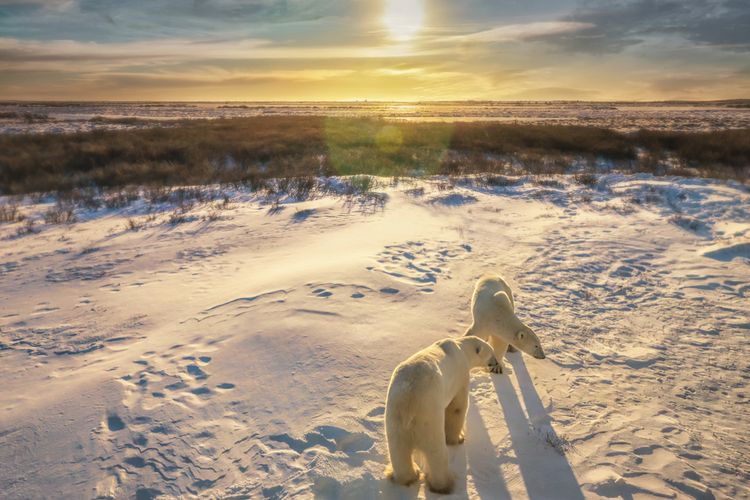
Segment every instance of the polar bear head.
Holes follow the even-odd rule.
[[[494,294],[493,299],[496,306],[493,312],[492,317],[493,325],[503,339],[511,344],[518,349],[538,359],[545,359],[545,355],[538,337],[532,329],[524,324],[515,314],[511,300],[506,293],[501,291]]]
[[[487,366],[494,357],[494,352],[491,346],[479,337],[471,336],[466,336],[455,340],[467,358],[470,368],[482,367]]]

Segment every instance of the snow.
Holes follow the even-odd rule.
[[[738,184],[707,180],[612,174],[601,176],[594,190],[562,177],[545,180],[523,178],[511,186],[493,187],[462,181],[447,190],[445,178],[400,183],[380,178],[376,203],[356,203],[331,193],[302,201],[272,200],[248,191],[203,187],[206,192],[229,197],[227,206],[209,202],[188,208],[182,223],[170,224],[171,204],[149,204],[144,196],[122,209],[76,210],[77,223],[57,226],[40,221],[55,199],[24,199],[19,209],[35,223],[33,233],[17,235],[24,222],[0,224],[0,490],[5,498],[73,497],[360,498],[438,498],[419,485],[404,489],[382,479],[386,456],[383,425],[385,391],[394,366],[436,339],[463,334],[470,321],[468,303],[477,277],[498,271],[512,283],[519,316],[539,334],[548,357],[545,361],[511,353],[504,376],[473,371],[466,443],[451,449],[451,466],[458,479],[454,498],[740,498],[750,495],[748,406],[750,302],[750,191]]]
[[[642,129],[694,131],[750,128],[750,108],[728,107],[725,103],[706,102],[684,103],[659,102],[647,103],[623,102],[468,102],[429,102],[408,104],[395,102],[251,102],[244,103],[196,102],[153,103],[145,102],[76,102],[71,103],[11,102],[0,103],[0,134],[37,133],[64,133],[171,126],[179,120],[250,117],[257,116],[290,116],[377,117],[393,120],[418,121],[493,121],[510,123],[593,126],[631,132]],[[133,124],[132,119],[141,120]]]

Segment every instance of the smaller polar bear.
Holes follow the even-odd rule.
[[[408,485],[419,479],[419,474],[413,459],[414,450],[422,453],[426,463],[426,481],[431,491],[438,493],[449,493],[453,488],[454,479],[449,469],[447,445],[455,445],[463,442],[463,430],[468,404],[470,369],[488,365],[493,357],[492,347],[480,338],[464,336],[456,339],[443,339],[418,352],[397,366],[390,381],[386,402],[385,424],[390,464],[386,469],[386,475],[396,483]]]
[[[495,355],[489,366],[491,373],[503,373],[502,359],[506,352],[514,347],[538,359],[545,359],[545,355],[538,337],[532,329],[527,326],[515,315],[513,294],[509,286],[500,276],[492,275],[485,275],[476,284],[471,303],[473,322],[466,332],[465,336],[475,336],[488,341],[493,348]]]

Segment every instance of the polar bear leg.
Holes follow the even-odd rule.
[[[418,426],[426,431],[420,437],[419,447],[423,452],[426,463],[426,481],[429,488],[432,492],[446,494],[452,492],[454,484],[454,479],[449,467],[448,449],[446,445],[444,409],[435,407],[434,411],[425,413],[425,420]]]
[[[385,473],[386,477],[399,484],[407,486],[415,482],[419,479],[419,473],[412,459],[414,448],[413,435],[409,430],[396,428],[392,425],[387,425],[387,430],[386,435],[388,446],[388,450],[391,463],[386,468]]]
[[[509,344],[503,341],[494,335],[490,335],[489,340],[490,345],[492,346],[495,353],[495,357],[497,364],[490,364],[490,371],[493,373],[499,373],[501,374],[505,372],[502,359],[505,355],[508,348]]]
[[[453,491],[454,483],[454,478],[449,468],[448,450],[443,438],[438,443],[437,438],[433,445],[430,446],[430,450],[425,453],[427,464],[426,482],[430,490],[435,493],[448,494]]]
[[[464,442],[463,431],[468,404],[469,389],[468,391],[468,385],[461,389],[445,410],[445,431],[446,443],[449,445],[456,445]]]

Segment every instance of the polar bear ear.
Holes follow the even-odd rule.
[[[508,295],[505,292],[502,291],[495,293],[493,297],[496,303],[502,308],[508,311],[513,312],[513,306]]]
[[[522,341],[526,338],[526,334],[522,329],[515,334],[516,341]]]
[[[481,350],[481,346],[477,346],[476,349],[476,354],[480,354]]]

